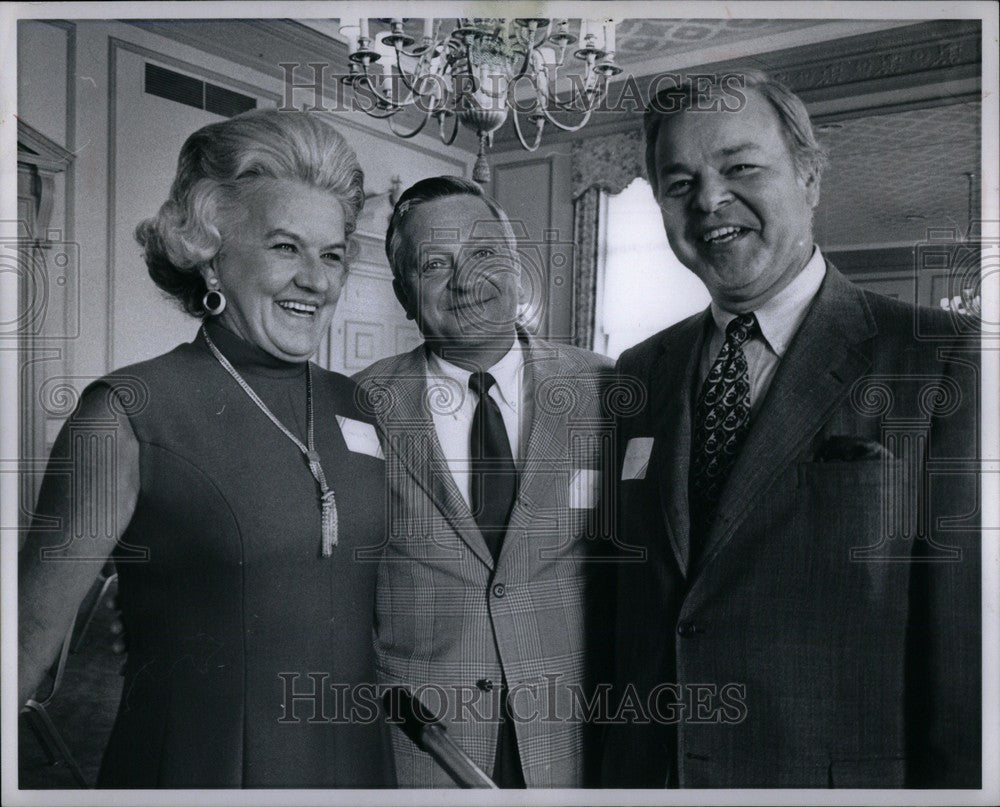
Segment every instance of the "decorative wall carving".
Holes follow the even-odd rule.
[[[981,58],[981,44],[978,34],[970,32],[962,35],[912,44],[874,53],[870,52],[841,54],[815,62],[772,71],[774,76],[798,92],[803,93],[824,88],[874,80],[883,80],[918,73],[970,66],[978,74]]]
[[[73,154],[18,118],[17,123],[17,157],[19,177],[19,197],[31,199],[33,204],[31,236],[44,246],[51,217],[54,195],[54,176],[64,171],[73,162]]]

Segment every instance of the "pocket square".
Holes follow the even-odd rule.
[[[638,437],[628,440],[621,475],[621,481],[644,479],[647,471],[654,441],[654,437]]]
[[[337,420],[346,444],[350,451],[363,454],[385,460],[374,425],[343,416],[337,415]]]
[[[891,460],[895,458],[893,454],[878,441],[854,436],[836,435],[828,438],[815,453],[814,462],[858,461],[882,459]]]

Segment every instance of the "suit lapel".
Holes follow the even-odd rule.
[[[756,505],[760,496],[819,428],[847,393],[853,383],[871,364],[870,347],[862,344],[876,334],[876,329],[862,291],[845,279],[832,265],[828,264],[827,275],[797,334],[780,362],[721,498],[697,571],[709,562],[733,535],[748,511]]]
[[[572,375],[572,368],[567,368],[557,346],[545,344],[527,334],[521,395],[522,406],[530,400],[529,417],[522,417],[523,428],[522,439],[527,441],[520,472],[517,497],[509,518],[508,527],[499,558],[499,564],[512,553],[530,525],[540,517],[539,503],[552,501],[550,489],[558,480],[567,485],[569,468],[567,447],[568,419],[572,407],[564,405],[589,391],[580,389],[580,380],[574,376],[561,380],[561,376]]]
[[[650,371],[650,411],[652,415],[651,432],[654,437],[654,446],[649,466],[656,469],[660,493],[660,503],[669,541],[682,575],[687,576],[690,555],[688,497],[688,478],[691,448],[691,391],[697,375],[706,327],[706,319],[710,315],[707,310],[700,316],[692,317],[676,329],[663,344],[658,362]]]
[[[493,560],[485,541],[453,478],[425,402],[427,398],[427,361],[424,347],[420,346],[404,356],[386,382],[391,391],[389,411],[381,418],[394,447],[391,451],[403,465],[409,477],[423,489],[438,510],[475,554],[492,569]]]

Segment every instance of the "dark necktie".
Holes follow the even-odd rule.
[[[487,394],[496,381],[490,373],[472,373],[469,383],[470,389],[479,396],[473,416],[470,440],[471,478],[471,504],[472,512],[494,559],[498,558],[517,488],[517,474],[506,429],[498,404]]]
[[[470,452],[472,476],[470,498],[473,513],[495,562],[498,558],[517,490],[517,473],[506,428],[498,404],[487,394],[496,381],[490,373],[472,373],[468,386],[479,398],[473,415],[470,439]],[[500,788],[525,788],[525,782],[519,756],[515,726],[510,711],[508,687],[505,676],[501,681],[499,726],[492,778]]]
[[[712,522],[715,509],[748,430],[751,408],[749,375],[743,345],[757,330],[757,320],[752,312],[735,317],[727,326],[725,342],[701,389],[694,416],[689,492],[691,516],[692,561]]]

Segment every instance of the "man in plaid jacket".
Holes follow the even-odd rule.
[[[584,714],[600,675],[595,664],[607,656],[602,618],[607,600],[597,588],[602,564],[591,562],[603,547],[599,501],[608,426],[601,416],[602,380],[611,363],[587,351],[534,338],[516,323],[523,278],[514,234],[505,213],[476,184],[451,176],[418,181],[396,203],[385,241],[397,297],[426,340],[415,350],[379,361],[358,375],[366,403],[376,413],[386,444],[391,526],[382,554],[378,586],[376,652],[381,686],[404,685],[447,727],[448,733],[500,787],[583,787],[594,770]],[[400,787],[447,787],[453,784],[441,767],[397,730],[392,735]]]

